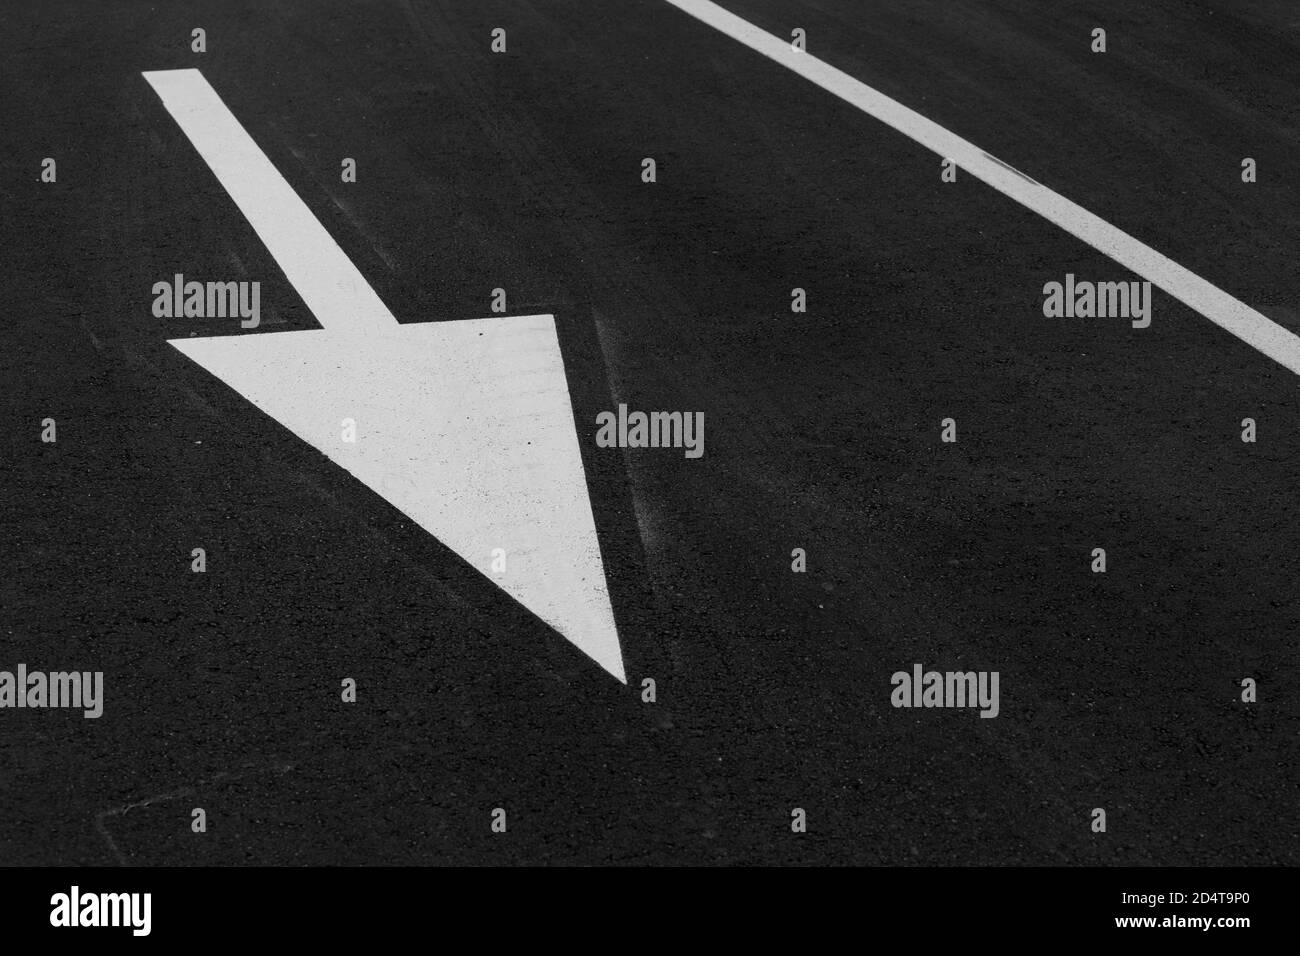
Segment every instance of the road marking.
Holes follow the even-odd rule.
[[[170,344],[367,485],[620,680],[626,682],[553,316],[539,315],[405,324],[392,334],[365,338],[319,330],[177,339]],[[355,421],[356,442],[342,441],[340,424],[345,418]],[[493,550],[504,550],[504,571],[493,570]]]
[[[398,326],[397,321],[358,270],[267,157],[196,68],[142,73],[175,120],[237,205],[321,325],[328,330],[343,332],[374,332]]]
[[[795,50],[791,43],[766,32],[708,0],[666,0],[672,5],[799,75],[905,135],[1038,214],[1139,275],[1292,372],[1300,375],[1300,337],[1153,249],[916,112],[806,52]]]
[[[352,263],[262,153],[196,69],[144,74],[225,188],[231,194],[323,327],[319,330],[176,339],[169,343],[375,491],[625,684],[626,677],[595,526],[554,319],[551,314],[401,325],[396,321]],[[354,421],[355,441],[343,440],[343,420]]]

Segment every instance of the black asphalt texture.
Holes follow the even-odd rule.
[[[0,710],[0,864],[788,864],[1249,865],[1297,863],[1300,591],[1300,378],[1158,290],[1148,330],[1119,319],[1045,319],[1044,282],[1139,278],[968,174],[942,183],[939,156],[661,0],[146,2],[9,4],[0,38],[2,226],[0,668],[104,671],[104,717],[57,710]],[[728,0],[725,7],[782,38],[804,28],[810,52],[975,143],[1290,328],[1300,332],[1300,8],[1289,0]],[[492,289],[506,288],[510,314],[554,313],[629,681],[622,686],[399,511],[167,344],[169,338],[316,328],[313,316],[140,72],[196,66],[403,324],[489,316]],[[242,333],[236,320],[155,319],[151,286],[174,275],[262,282],[262,328]],[[595,415],[618,406],[705,412],[706,453],[596,447]],[[891,674],[923,668],[1000,672],[1000,713],[891,707]],[[1107,29],[1107,53],[1090,52],[1092,28]],[[340,182],[342,158],[357,159],[357,183]],[[57,159],[57,182],[40,182],[42,158]],[[1242,158],[1258,161],[1258,183],[1242,183]],[[807,313],[791,312],[792,288],[807,290]],[[807,833],[791,832],[792,808],[807,811]],[[194,547],[206,548],[207,572],[190,572]],[[493,808],[507,810],[507,833],[491,832]],[[507,52],[490,51],[493,28],[507,30]],[[40,441],[44,418],[57,420],[57,443]],[[206,30],[207,53],[191,52],[192,29]]]

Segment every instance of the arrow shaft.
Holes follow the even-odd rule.
[[[399,324],[358,270],[266,156],[197,69],[144,72],[143,76],[252,226],[322,327],[331,331],[359,333],[388,331]]]

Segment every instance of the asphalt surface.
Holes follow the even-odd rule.
[[[938,156],[660,0],[14,4],[0,30],[0,668],[103,670],[106,714],[0,710],[0,864],[778,863],[1187,865],[1297,863],[1300,404],[1296,376],[1157,290],[1150,329],[1116,319],[1044,319],[1041,287],[1072,272],[1095,281],[1136,278],[1056,227],[960,172],[942,183]],[[725,7],[779,36],[806,29],[809,51],[929,117],[1300,332],[1300,12],[1290,0],[726,0]],[[629,678],[625,688],[379,497],[182,356],[166,339],[194,334],[267,334],[317,324],[140,73],[197,66],[402,323],[488,316],[492,289],[507,288],[510,315],[553,312]],[[176,274],[262,283],[262,329],[241,333],[232,320],[155,319],[151,286]],[[705,412],[706,453],[596,448],[595,414],[626,404]],[[914,664],[1001,677],[1000,713],[890,707],[890,675]],[[1091,29],[1108,30],[1108,53],[1089,52]],[[358,182],[340,183],[340,159],[357,159]],[[790,312],[790,289],[807,289],[808,313]],[[940,419],[957,420],[957,444],[940,443]],[[791,808],[807,810],[808,833],[791,833]],[[1240,441],[1242,418],[1258,420],[1258,443]],[[190,573],[190,549],[205,547],[208,570]],[[190,832],[191,808],[207,811],[208,833]],[[507,29],[507,53],[489,51],[493,27]],[[190,52],[190,30],[207,30],[207,53]],[[1105,547],[1109,570],[1090,572],[1092,548]],[[1258,183],[1243,184],[1242,157],[1256,158]],[[53,184],[38,182],[43,157],[57,160]],[[791,571],[792,548],[807,549],[807,573]],[[355,678],[359,698],[342,704],[339,682]],[[657,182],[641,182],[641,159],[657,160]],[[1091,831],[1091,810],[1107,809],[1107,833]],[[489,828],[493,808],[506,808],[508,831]],[[641,701],[641,680],[656,680],[657,702]]]

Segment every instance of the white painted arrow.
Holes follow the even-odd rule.
[[[169,343],[392,503],[621,681],[626,682],[553,316],[545,315],[400,325],[358,270],[262,152],[197,69],[142,74],[256,231],[321,325],[321,330],[179,339]],[[344,419],[355,421],[355,442],[344,441]],[[493,570],[495,549],[504,551],[504,571]]]

